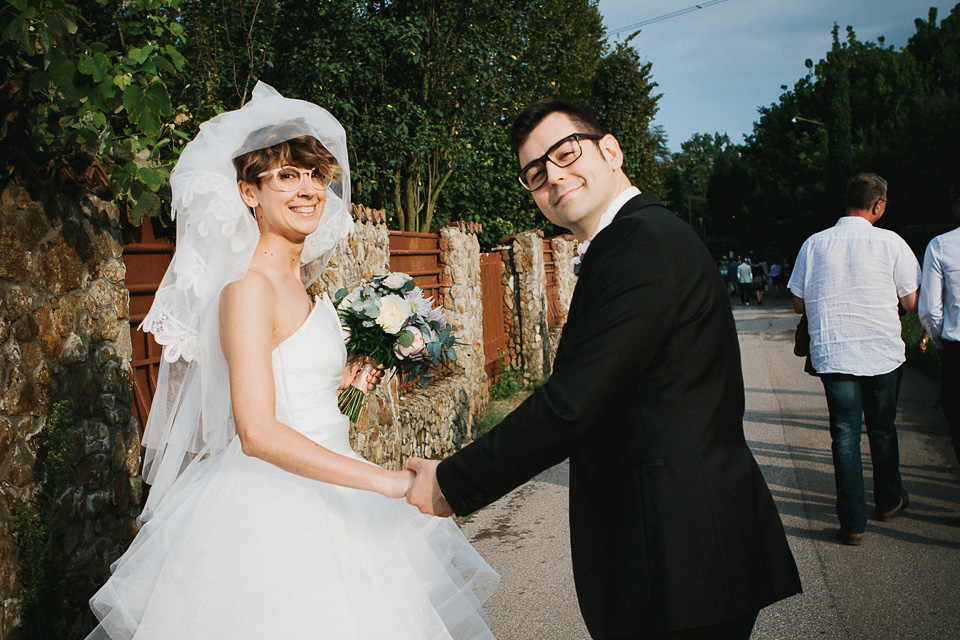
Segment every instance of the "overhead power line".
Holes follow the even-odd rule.
[[[655,23],[673,18],[728,1],[726,0],[709,0],[709,1],[698,4],[666,14],[620,28],[613,30],[608,30],[605,34],[607,37],[640,28]]]

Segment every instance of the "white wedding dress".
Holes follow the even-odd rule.
[[[307,479],[242,453],[239,438],[235,437],[224,452],[195,465],[178,481],[122,557],[112,566],[112,576],[90,602],[101,623],[89,638],[153,640],[320,640],[389,640],[492,639],[481,604],[492,592],[500,579],[461,534],[453,520],[424,516],[404,501]],[[348,445],[348,421],[337,409],[337,389],[346,359],[338,317],[326,296],[314,308],[303,325],[272,352],[277,419],[334,452],[361,459]]]

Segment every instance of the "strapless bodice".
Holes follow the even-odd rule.
[[[276,416],[279,421],[288,425],[329,449],[344,454],[351,453],[348,439],[349,423],[337,408],[337,388],[342,378],[346,355],[339,319],[329,298],[324,294],[323,299],[317,299],[315,306],[301,326],[272,351],[272,364],[276,395]]]

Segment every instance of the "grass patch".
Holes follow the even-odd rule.
[[[502,421],[507,415],[505,411],[491,402],[487,406],[475,425],[473,431],[473,438],[480,437]]]
[[[521,382],[523,370],[519,367],[508,365],[504,365],[502,359],[497,365],[497,373],[495,374],[494,381],[489,388],[490,396],[492,400],[502,400],[510,397],[524,388]]]
[[[939,350],[930,342],[925,353],[920,353],[917,346],[923,331],[918,316],[914,314],[905,314],[901,316],[901,335],[906,347],[906,361],[909,366],[934,379],[939,380],[941,373],[941,363]]]

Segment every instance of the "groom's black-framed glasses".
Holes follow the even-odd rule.
[[[561,168],[571,165],[581,157],[583,151],[579,140],[601,140],[605,135],[585,133],[574,133],[562,139],[550,147],[546,153],[530,162],[519,172],[518,179],[522,186],[529,191],[535,191],[544,185],[547,179],[546,161],[548,161]]]

